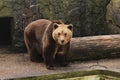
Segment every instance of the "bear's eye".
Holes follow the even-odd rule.
[[[58,33],[58,37],[60,34],[61,33]]]
[[[67,33],[63,34],[66,36],[67,36]]]

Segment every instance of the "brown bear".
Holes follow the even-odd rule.
[[[62,66],[66,66],[68,65],[67,56],[70,46],[70,41],[72,37],[73,33],[73,28],[72,24],[67,25],[65,24],[60,20],[54,20],[52,21],[44,19],[40,19],[32,22],[25,28],[24,33],[24,38],[25,44],[27,48],[27,50],[30,56],[30,60],[36,62],[40,61],[42,57],[46,65],[47,70],[48,69],[54,69],[55,64],[60,64]]]

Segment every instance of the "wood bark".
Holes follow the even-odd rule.
[[[120,35],[103,35],[99,36],[95,36],[81,37],[72,38],[70,47],[69,56],[70,60],[77,60],[81,59],[82,60],[93,59],[108,58],[120,57]]]

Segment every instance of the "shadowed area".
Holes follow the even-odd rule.
[[[11,34],[12,23],[13,19],[12,21],[12,17],[0,17],[0,29],[1,27],[0,32],[0,45],[10,45],[12,40],[11,37],[12,32]]]

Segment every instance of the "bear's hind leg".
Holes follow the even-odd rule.
[[[54,53],[53,49],[49,48],[46,48],[43,54],[44,54],[44,61],[47,69],[54,70],[55,69],[54,65],[55,67],[54,62],[53,54],[54,55],[53,51]]]
[[[32,49],[30,51],[30,60],[33,62],[41,62],[42,60],[42,56],[36,51],[38,50]]]

